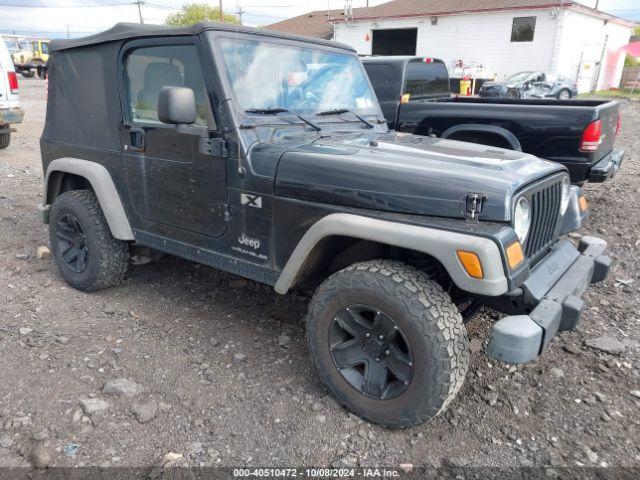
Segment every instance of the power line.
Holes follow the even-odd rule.
[[[0,3],[0,7],[26,8],[39,9],[43,8],[52,9],[59,9],[82,8],[98,8],[114,6],[123,6],[132,5],[129,1],[128,3],[120,3],[98,4],[71,5],[64,5],[66,6],[58,5],[18,5],[14,4]]]

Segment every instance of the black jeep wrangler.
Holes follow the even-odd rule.
[[[494,324],[486,353],[509,364],[533,361],[559,331],[575,328],[585,304],[579,297],[589,284],[603,280],[611,267],[604,241],[584,236],[577,247],[560,237],[579,228],[588,208],[579,188],[571,186],[565,167],[521,152],[389,131],[365,72],[354,50],[336,43],[214,23],[205,23],[183,28],[120,24],[103,33],[80,39],[51,42],[48,112],[41,143],[45,182],[44,201],[39,207],[44,222],[50,225],[51,246],[63,277],[74,287],[87,292],[121,282],[133,255],[158,251],[182,257],[274,286],[281,295],[298,288],[315,288],[306,320],[311,356],[321,377],[341,404],[370,421],[393,427],[412,426],[433,418],[447,406],[461,386],[468,366],[466,322],[482,303],[509,314]]]

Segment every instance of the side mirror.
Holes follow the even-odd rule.
[[[193,90],[189,88],[170,86],[165,86],[160,89],[158,96],[158,119],[164,123],[176,125],[190,125],[196,123],[197,115],[195,97]]]

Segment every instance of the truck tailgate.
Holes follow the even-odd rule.
[[[603,158],[613,150],[616,136],[620,110],[620,105],[618,101],[611,101],[596,107],[596,118],[602,122],[602,128],[601,143],[598,148],[593,157],[592,164],[595,164]]]

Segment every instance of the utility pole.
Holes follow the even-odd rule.
[[[219,0],[219,21],[221,22],[225,21],[223,19],[223,1],[221,0]]]
[[[144,24],[144,20],[143,19],[141,6],[145,3],[143,0],[137,0],[132,3],[136,5],[137,5],[138,9],[139,17],[139,22],[140,24]]]
[[[67,25],[67,39],[71,38],[70,37],[70,28],[68,23]]]
[[[241,26],[242,24],[242,20],[243,10],[241,6],[238,6],[237,14],[238,18],[238,22]]]

